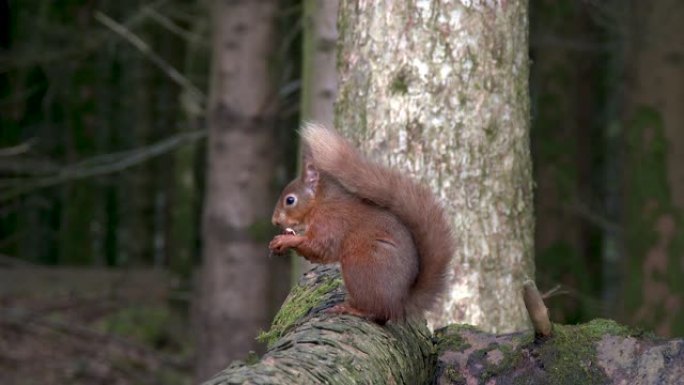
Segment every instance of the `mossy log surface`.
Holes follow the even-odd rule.
[[[633,385],[684,384],[684,339],[662,340],[648,334],[621,326],[613,321],[597,319],[585,324],[575,326],[553,325],[552,335],[546,339],[535,338],[531,332],[502,335],[494,335],[482,332],[468,325],[452,325],[436,332],[436,339],[439,353],[436,384],[566,384],[570,385],[593,384],[626,384]]]
[[[270,343],[268,351],[257,363],[236,362],[210,380],[204,385],[252,384],[420,384],[429,382],[433,375],[436,361],[430,332],[423,323],[388,323],[384,327],[354,316],[326,314],[324,310],[342,301],[345,295],[338,268],[330,266],[319,266],[304,275],[298,286],[291,292],[274,321],[270,331],[261,336]]]
[[[554,325],[550,337],[536,337],[532,331],[501,335],[488,334],[468,325],[450,325],[431,334],[422,322],[392,323],[382,326],[357,317],[326,314],[325,310],[342,301],[345,295],[338,268],[331,266],[319,266],[306,274],[292,291],[274,320],[271,330],[259,337],[269,342],[269,350],[261,359],[251,363],[235,362],[204,385],[261,384],[528,384],[682,384],[684,380],[684,339],[667,340],[659,339],[650,334],[622,326],[613,321],[600,319],[578,326]]]

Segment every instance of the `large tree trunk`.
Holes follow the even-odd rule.
[[[663,335],[681,335],[684,331],[684,289],[682,256],[684,252],[684,223],[681,218],[684,206],[684,111],[681,104],[684,99],[684,66],[681,59],[684,55],[684,42],[679,37],[684,30],[681,20],[684,15],[684,3],[677,0],[652,2],[633,1],[631,31],[640,31],[629,35],[627,76],[630,92],[626,112],[626,142],[625,237],[625,248],[628,254],[624,298],[627,320]]]
[[[319,267],[305,275],[290,295],[275,319],[271,329],[264,337],[269,340],[269,351],[257,362],[235,362],[204,385],[267,384],[407,384],[503,384],[522,383],[534,385],[587,383],[592,384],[620,383],[641,384],[676,384],[684,373],[684,340],[658,340],[607,320],[596,320],[581,326],[554,325],[551,335],[543,338],[534,336],[533,331],[502,335],[491,335],[467,325],[453,325],[438,331],[433,339],[423,323],[390,323],[383,327],[353,316],[327,315],[324,310],[343,300],[344,294],[338,269],[329,267]]]
[[[213,58],[208,111],[209,134],[207,187],[203,221],[203,263],[199,279],[199,296],[196,308],[198,317],[197,378],[203,380],[235,359],[259,348],[254,338],[258,331],[267,327],[270,316],[270,290],[273,279],[288,278],[287,270],[271,275],[272,261],[268,259],[266,242],[271,236],[270,214],[276,196],[272,186],[277,165],[274,137],[275,94],[269,71],[269,56],[273,53],[275,20],[278,0],[229,2],[216,0],[213,4]]]
[[[450,290],[443,303],[443,308],[430,318],[438,326],[454,322],[472,323],[491,331],[518,331],[526,325],[526,315],[518,293],[523,280],[534,275],[533,252],[532,180],[529,147],[527,1],[488,2],[476,1],[467,6],[461,3],[385,1],[371,2],[348,0],[341,3],[340,27],[341,51],[339,55],[340,85],[335,125],[370,153],[429,184],[448,206],[459,246],[454,259]]]

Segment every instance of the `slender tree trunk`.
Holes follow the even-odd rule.
[[[154,184],[155,174],[149,162],[124,175],[122,185],[119,193],[121,198],[122,230],[119,240],[123,252],[122,263],[129,265],[152,264],[153,260],[152,240],[154,236],[153,225],[155,188]],[[153,139],[153,129],[155,120],[153,91],[156,85],[152,80],[157,69],[134,47],[128,44],[121,44],[121,64],[124,69],[121,76],[125,91],[119,110],[122,127],[130,127],[129,134],[121,137],[124,148],[133,148],[143,143],[150,143]],[[149,28],[143,27],[135,29],[136,34],[148,44],[153,45]],[[131,7],[140,7],[140,0],[131,0],[127,5]],[[126,4],[117,9],[125,16],[126,12]]]
[[[278,1],[244,1],[230,2],[215,0],[211,11],[213,19],[213,55],[208,112],[209,135],[208,152],[208,169],[202,234],[203,238],[203,263],[200,274],[198,301],[196,305],[198,312],[197,378],[202,381],[229,364],[231,360],[244,357],[248,352],[259,348],[254,338],[259,330],[267,328],[270,317],[271,281],[279,278],[271,276],[266,242],[271,236],[270,216],[276,195],[272,187],[277,162],[274,138],[275,93],[269,70],[269,58],[274,48],[274,25]],[[286,279],[290,276],[281,271],[278,275]]]
[[[683,32],[684,3],[676,0],[653,2],[633,1],[627,58],[629,87],[626,114],[626,157],[625,226],[626,232],[625,243],[628,256],[624,297],[628,320],[663,335],[681,335],[684,331],[684,283],[681,278],[684,271],[682,260],[684,253],[684,223],[682,217],[684,205],[684,111],[681,104],[684,99],[684,42],[679,37]]]
[[[204,159],[204,146],[199,144],[180,148],[175,152],[175,185],[173,190],[174,200],[171,215],[172,219],[171,238],[173,253],[170,259],[170,267],[173,272],[185,278],[190,278],[193,270],[193,265],[198,259],[198,234],[201,214],[201,193],[202,189],[200,181],[204,176],[204,167],[200,167],[206,162],[197,160]],[[205,46],[208,27],[210,20],[206,2],[196,1],[195,3],[185,5],[196,14],[187,25],[183,25],[190,33],[193,38],[187,42],[180,67],[183,73],[190,81],[201,89],[206,89],[210,52]],[[202,101],[195,98],[186,100],[192,94],[183,94],[184,98],[181,104],[183,113],[180,117],[181,123],[180,130],[196,130],[204,127],[204,115],[202,109]]]
[[[338,0],[304,0],[304,45],[302,79],[302,95],[301,114],[302,120],[312,120],[327,125],[333,125],[333,105],[337,90],[336,55]]]
[[[314,121],[332,127],[333,123],[333,107],[337,89],[336,55],[338,0],[304,0],[303,50],[302,61],[302,86],[300,115],[302,121]],[[300,257],[294,257],[294,272],[295,283],[301,273],[311,268],[312,264]]]
[[[353,138],[366,151],[428,183],[439,194],[451,213],[459,247],[454,259],[451,286],[441,309],[430,318],[434,325],[443,325],[452,322],[465,322],[480,326],[489,331],[510,331],[524,328],[527,317],[519,294],[522,281],[534,275],[533,256],[532,178],[529,148],[527,1],[449,3],[388,1],[367,2],[349,0],[341,2],[339,23],[342,48],[339,57],[341,77],[336,120],[336,126]]]
[[[153,160],[150,165],[154,185],[153,206],[154,207],[152,229],[153,238],[150,247],[152,251],[154,267],[168,267],[175,258],[178,250],[182,250],[185,245],[175,244],[175,241],[182,241],[185,237],[173,238],[174,222],[174,210],[177,206],[186,205],[191,205],[192,201],[179,203],[176,199],[174,179],[178,174],[176,170],[178,152],[163,155]],[[162,71],[157,68],[152,80],[157,84],[152,94],[155,117],[152,136],[154,141],[162,139],[180,131],[186,125],[177,123],[181,117],[179,110],[180,105],[178,96],[183,91]],[[161,30],[151,33],[152,42],[156,52],[165,59],[167,63],[177,69],[181,69],[181,61],[185,52],[185,45],[182,39],[166,30]],[[188,225],[192,234],[191,221]],[[186,181],[193,180],[189,177]]]

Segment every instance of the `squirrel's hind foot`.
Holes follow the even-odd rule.
[[[376,323],[380,325],[384,325],[388,321],[386,318],[377,316],[360,310],[345,302],[336,305],[332,307],[325,310],[326,313],[331,314],[347,314],[366,319]]]

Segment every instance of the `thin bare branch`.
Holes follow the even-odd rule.
[[[52,186],[70,181],[108,174],[120,171],[141,163],[149,159],[166,153],[184,144],[206,138],[206,130],[197,130],[199,131],[184,132],[162,140],[143,148],[98,156],[63,168],[56,174],[45,177],[35,177],[18,179],[19,184],[0,196],[0,203],[41,188]]]
[[[32,148],[36,141],[36,138],[32,138],[28,140],[15,146],[0,148],[0,157],[7,157],[16,156],[28,152]]]
[[[136,35],[123,25],[117,22],[102,12],[97,11],[94,16],[96,20],[120,36],[136,48],[154,64],[162,70],[169,78],[191,94],[203,104],[206,99],[206,95],[186,77],[151,49],[151,48],[146,42]]]
[[[600,211],[593,210],[586,205],[580,202],[575,202],[575,203],[563,205],[563,209],[567,210],[587,220],[598,227],[601,228],[610,233],[618,235],[623,231],[620,225],[612,221],[601,213]]]
[[[158,24],[172,33],[191,43],[200,45],[208,48],[209,44],[202,40],[203,36],[196,34],[184,29],[167,17],[155,9],[150,7],[145,7],[144,10],[145,14],[152,20],[158,23]]]
[[[546,299],[559,295],[569,294],[569,291],[563,289],[561,285],[557,283],[557,285],[542,294],[542,299]]]
[[[32,47],[24,53],[19,49],[13,49],[12,55],[0,53],[0,72],[4,72],[13,69],[25,68],[36,65],[44,65],[51,62],[67,60],[76,56],[84,55],[83,53],[101,48],[106,41],[110,39],[112,35],[107,33],[89,34],[84,35],[82,31],[79,31],[80,35],[86,37],[76,42],[80,43],[70,47],[61,47],[57,49],[46,47],[36,50],[36,47]],[[147,16],[143,9],[154,9],[162,6],[169,0],[158,0],[137,10],[122,23],[127,27],[132,28],[143,22]]]

